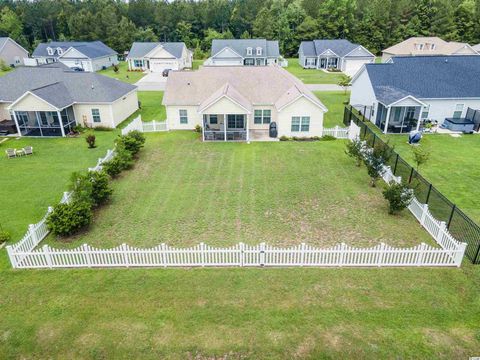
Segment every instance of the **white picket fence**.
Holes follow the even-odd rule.
[[[349,137],[349,128],[342,128],[338,126],[333,127],[335,128],[323,128],[322,132],[322,136],[332,136],[339,139],[348,139]]]
[[[461,266],[467,244],[456,241],[446,228],[445,223],[437,220],[430,212],[427,205],[421,204],[415,197],[408,209],[441,247],[436,248],[424,243],[410,248],[396,248],[382,243],[370,248],[354,248],[343,243],[329,248],[318,248],[303,244],[287,248],[273,247],[263,243],[254,246],[241,243],[225,248],[216,248],[201,243],[197,246],[186,248],[174,248],[163,244],[147,249],[137,248],[124,244],[111,249],[98,249],[85,244],[74,249],[58,249],[45,245],[39,248],[37,246],[48,234],[46,223],[47,214],[39,223],[29,226],[28,232],[20,242],[6,247],[13,268],[77,268],[100,267],[222,267],[227,266],[249,267],[262,266],[266,267],[311,266],[339,267],[344,266],[352,267],[433,266]],[[388,184],[392,181],[401,182],[400,178],[394,176],[389,167],[385,167],[382,177]],[[68,202],[71,195],[65,192],[61,202]],[[95,167],[100,170],[102,161]],[[355,128],[349,133],[355,133]]]
[[[142,132],[159,132],[168,131],[167,121],[158,121],[154,120],[149,122],[143,122],[140,115],[137,117],[124,128],[121,131],[121,135],[125,135],[134,130]]]

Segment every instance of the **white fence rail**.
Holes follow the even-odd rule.
[[[158,121],[154,120],[149,122],[143,122],[140,115],[137,117],[124,128],[121,131],[121,135],[125,135],[134,130],[142,132],[159,132],[168,131],[167,121]]]
[[[339,139],[348,139],[349,129],[350,128],[342,128],[338,126],[337,126],[333,128],[323,128],[322,132],[322,136],[332,136]]]
[[[341,244],[330,248],[322,249],[313,247],[303,244],[288,248],[271,247],[263,243],[253,246],[241,243],[228,248],[214,248],[201,243],[195,247],[185,248],[173,248],[163,244],[150,249],[139,249],[123,244],[113,249],[97,249],[86,245],[73,249],[56,249],[46,245],[36,250],[23,253],[17,253],[11,254],[12,265],[16,268],[57,268],[80,267],[213,267],[232,266],[245,267],[329,266],[370,267],[397,266],[458,266],[458,262],[462,257],[458,251],[446,251],[423,244],[410,248],[393,248],[383,243],[371,248],[356,248]]]
[[[132,247],[125,244],[111,249],[97,249],[86,244],[74,249],[58,249],[45,245],[40,248],[35,249],[42,239],[49,235],[45,221],[48,214],[38,223],[30,226],[26,235],[18,244],[6,246],[12,266],[16,268],[131,267],[204,267],[237,266],[242,267],[263,266],[267,267],[308,266],[388,267],[395,266],[460,266],[466,249],[466,244],[456,241],[446,228],[445,223],[435,219],[428,209],[427,205],[422,204],[415,198],[409,206],[409,210],[434,239],[441,248],[435,248],[424,243],[410,248],[395,248],[382,243],[372,248],[354,248],[343,243],[329,248],[318,248],[303,244],[294,247],[284,248],[273,247],[263,243],[253,246],[241,243],[227,248],[216,248],[201,243],[195,247],[185,248],[175,248],[162,244],[154,248],[144,249]],[[387,182],[401,182],[400,178],[394,176],[389,167],[385,167],[382,177]],[[338,128],[334,129],[339,136],[349,136],[349,130]],[[114,153],[109,151],[106,157],[93,169],[100,170],[102,162]],[[61,202],[68,202],[71,195],[65,192]]]

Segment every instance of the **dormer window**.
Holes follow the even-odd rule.
[[[261,47],[257,47],[256,50],[256,55],[262,55],[262,48]]]
[[[253,49],[250,47],[248,47],[247,50],[247,55],[252,55],[253,53]]]
[[[435,50],[435,44],[431,44],[431,50]]]
[[[59,47],[57,49],[57,53],[58,55],[62,55],[63,53],[63,49]]]
[[[48,47],[47,48],[47,54],[49,55],[53,55],[54,52],[52,48]]]

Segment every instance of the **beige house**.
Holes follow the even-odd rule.
[[[383,50],[382,55],[382,62],[387,62],[392,56],[415,56],[438,55],[479,55],[468,43],[452,42],[448,42],[436,37],[412,37],[400,43]]]
[[[301,137],[322,136],[323,128],[323,116],[327,109],[313,93],[298,79],[278,66],[258,67],[228,66],[223,67],[205,67],[193,72],[174,72],[169,75],[163,100],[166,110],[169,129],[191,130],[198,126],[202,127],[204,141],[230,141],[275,140],[282,136],[294,136]]]
[[[0,59],[4,61],[7,65],[12,66],[19,66],[24,65],[24,58],[28,58],[28,51],[26,50],[16,42],[12,39],[8,37],[0,37]]]
[[[126,58],[129,70],[137,70],[155,72],[162,72],[166,69],[177,70],[181,70],[185,68],[192,68],[193,54],[186,46],[184,42],[168,42],[164,43],[154,42],[134,42]]]
[[[34,67],[23,67],[0,78],[0,120],[13,120],[19,136],[65,136],[69,134],[74,126],[78,124],[90,127],[103,127],[114,128],[138,109],[137,90],[136,86],[94,73],[72,71],[62,64],[57,63],[49,65]]]

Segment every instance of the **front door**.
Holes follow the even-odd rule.
[[[320,61],[320,67],[321,69],[325,69],[326,68],[327,60],[326,58],[321,58]]]

